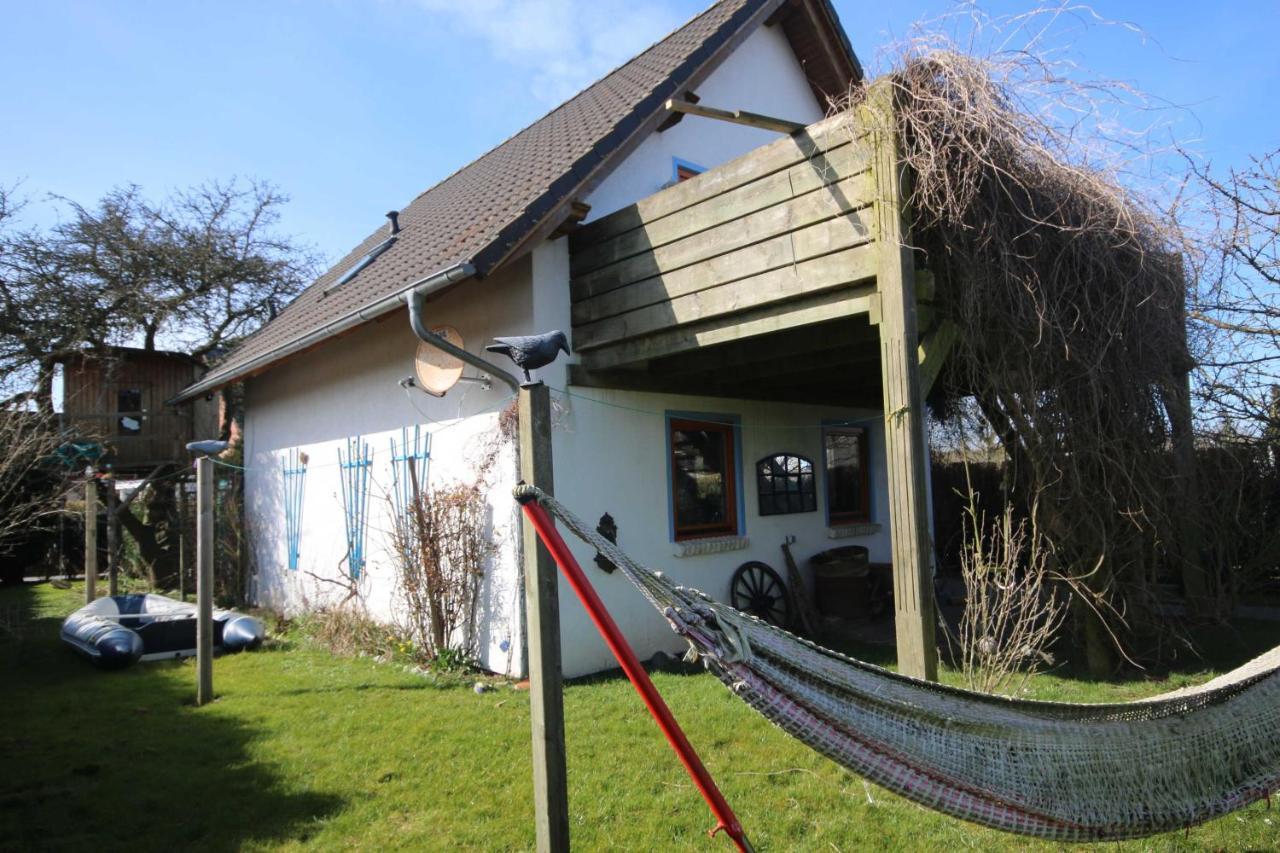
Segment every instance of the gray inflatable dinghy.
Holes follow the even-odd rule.
[[[139,660],[158,660],[194,656],[196,652],[196,605],[154,594],[133,594],[100,598],[71,613],[62,624],[61,639],[103,668],[123,668]],[[215,610],[213,614],[214,651],[231,652],[257,648],[265,636],[264,624],[252,617],[232,611]]]

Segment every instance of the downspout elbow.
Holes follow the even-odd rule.
[[[408,307],[410,324],[416,336],[430,346],[449,354],[505,383],[515,392],[519,391],[520,383],[512,374],[504,370],[433,333],[427,328],[424,318],[426,297],[434,288],[429,285],[416,288],[405,293],[405,300]]]

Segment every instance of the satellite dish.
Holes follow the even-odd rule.
[[[418,344],[415,359],[415,373],[418,385],[425,391],[435,396],[442,396],[456,384],[461,377],[464,365],[460,359],[433,346],[424,341]],[[458,330],[451,326],[441,326],[430,330],[432,333],[459,348],[464,348],[464,342]]]

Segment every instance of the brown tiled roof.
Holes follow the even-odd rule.
[[[184,396],[218,387],[267,367],[271,353],[400,291],[420,279],[460,263],[471,262],[480,278],[492,272],[557,209],[575,197],[645,123],[657,115],[666,99],[697,83],[721,50],[749,34],[769,16],[780,21],[797,51],[815,92],[830,90],[844,76],[844,87],[861,73],[841,31],[835,34],[848,54],[843,64],[832,57],[830,32],[825,41],[815,37],[814,26],[839,26],[827,0],[722,0],[523,130],[415,198],[398,216],[402,230],[392,245],[352,279],[326,293],[327,289],[389,234],[386,225],[381,226],[305,290],[273,320],[244,341]],[[801,53],[801,42],[827,47],[805,47]]]

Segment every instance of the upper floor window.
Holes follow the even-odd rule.
[[[117,391],[117,410],[119,414],[117,424],[117,435],[135,435],[141,433],[143,401],[141,388],[122,388]]]
[[[732,535],[738,533],[738,484],[734,426],[730,423],[673,418],[668,420],[672,499],[673,527],[676,540],[722,535]]]
[[[870,486],[868,450],[865,429],[850,427],[827,428],[824,432],[824,454],[829,524],[836,525],[870,521]]]
[[[673,165],[672,182],[677,183],[695,177],[705,171],[705,168],[684,160],[677,158],[673,158]]]
[[[812,462],[806,457],[790,454],[774,454],[759,460],[756,471],[759,512],[760,516],[808,512],[816,510],[816,489]]]

